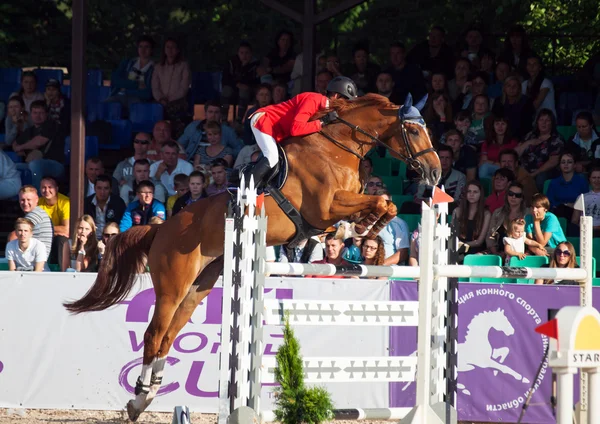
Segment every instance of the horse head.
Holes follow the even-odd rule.
[[[374,94],[368,94],[353,100],[336,99],[330,101],[331,109],[336,110],[341,119],[352,131],[350,140],[361,145],[359,151],[363,155],[380,143],[388,149],[393,157],[402,160],[419,173],[422,182],[429,185],[436,185],[441,176],[441,166],[439,158],[434,149],[423,119],[416,106],[423,106],[425,99],[421,100],[418,105],[412,106],[412,97],[401,107],[389,102],[387,98]],[[340,137],[338,133],[338,140],[347,145]]]
[[[514,328],[506,316],[504,310],[498,308],[496,311],[490,312],[491,318],[489,321],[494,329],[498,331],[502,331],[505,335],[510,336],[514,334],[515,330]]]

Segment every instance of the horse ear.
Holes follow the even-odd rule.
[[[410,92],[409,92],[406,97],[403,107],[404,109],[405,107],[407,111],[411,106],[412,106],[413,102],[412,96]]]
[[[420,111],[423,109],[428,99],[428,94],[424,94],[426,95],[415,105],[416,106],[414,107]]]

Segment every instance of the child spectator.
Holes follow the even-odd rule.
[[[507,149],[514,149],[518,144],[518,140],[514,139],[511,134],[508,120],[502,115],[494,115],[490,120],[491,125],[487,125],[485,140],[482,145],[479,164],[479,178],[489,178],[496,170],[500,168],[500,151]]]
[[[206,132],[207,140],[209,144],[208,146],[199,146],[194,158],[194,170],[201,170],[199,165],[207,165],[216,159],[220,159],[221,158],[225,160],[229,169],[233,163],[233,152],[227,147],[221,144],[221,127],[217,122],[212,121],[206,123],[204,127]]]
[[[478,163],[477,154],[473,147],[466,145],[462,134],[456,130],[450,130],[445,135],[446,145],[452,148],[454,161],[453,168],[461,172],[466,176],[467,180],[475,180],[477,173],[477,167]]]
[[[128,206],[124,214],[120,224],[120,231],[123,232],[136,225],[146,225],[152,216],[157,216],[162,219],[166,219],[166,212],[163,204],[155,199],[154,198],[154,184],[150,181],[146,180],[139,183],[137,189],[138,200],[131,202]]]
[[[469,130],[470,133],[474,134],[474,139],[475,143],[473,146],[478,152],[481,148],[481,144],[485,139],[486,134],[485,131],[490,113],[489,110],[489,99],[486,94],[478,94],[473,97],[472,105],[473,109],[471,124]]]
[[[576,253],[573,246],[570,242],[566,241],[557,245],[557,246],[552,255],[552,258],[549,265],[541,266],[545,268],[579,268],[576,261]],[[537,279],[535,282],[536,285],[547,284],[574,285],[579,285],[579,282],[572,280],[547,280]]]
[[[544,246],[535,241],[525,237],[525,220],[521,218],[511,220],[509,229],[508,236],[503,238],[505,256],[505,263],[507,267],[510,262],[510,258],[514,256],[522,260],[526,257],[525,250],[525,245],[538,248],[541,252],[545,252]]]
[[[23,100],[24,106],[24,110],[27,112],[31,112],[31,105],[36,101],[45,101],[44,94],[38,91],[37,90],[37,77],[33,71],[27,71],[22,73],[21,80],[21,86],[18,92],[12,93],[9,97],[9,99],[15,96],[19,97]]]
[[[33,125],[22,98],[18,96],[14,96],[9,99],[7,107],[7,114],[5,120],[5,138],[4,142],[6,145],[10,145],[23,134],[23,132]]]
[[[33,237],[33,232],[34,224],[29,220],[25,218],[17,218],[15,225],[15,230],[17,239],[9,242],[6,246],[6,258],[8,262],[9,271],[31,271],[40,272],[50,270],[45,266],[47,255],[46,248],[43,243]]]
[[[533,196],[531,207],[531,214],[526,215],[525,219],[526,223],[526,229],[527,237],[536,241],[547,250],[543,251],[537,247],[529,246],[529,250],[536,255],[543,256],[547,255],[546,251],[551,254],[560,242],[566,239],[558,219],[553,213],[549,212],[550,207],[550,203],[547,197],[540,193],[538,193]]]
[[[97,272],[98,268],[99,251],[96,233],[96,226],[91,216],[87,215],[83,215],[76,221],[75,230],[71,243],[71,268],[78,272]]]
[[[565,150],[572,153],[576,161],[575,168],[575,172],[581,173],[586,172],[586,168],[596,159],[600,159],[600,137],[596,131],[593,117],[591,113],[587,111],[583,111],[578,113],[575,119],[577,131],[568,141],[565,146]]]
[[[190,174],[189,179],[189,191],[185,194],[180,197],[175,201],[172,211],[172,215],[176,215],[180,211],[186,206],[202,198],[208,197],[205,189],[207,185],[205,175],[199,171],[195,171]]]
[[[547,192],[551,210],[556,216],[565,218],[570,222],[574,211],[573,207],[576,200],[580,195],[588,192],[589,188],[588,180],[581,174],[574,173],[575,160],[572,153],[566,152],[560,155],[559,164],[561,175],[551,180]]]
[[[167,214],[168,218],[172,217],[174,204],[180,197],[188,193],[189,187],[189,176],[182,174],[177,174],[174,179],[176,194],[169,197],[166,204]]]
[[[466,192],[461,200],[458,208],[453,211],[452,218],[452,225],[456,226],[458,230],[459,240],[469,247],[467,251],[468,254],[473,254],[481,252],[486,248],[485,240],[488,232],[491,216],[490,212],[486,209],[484,204],[483,187],[479,181],[473,180],[466,184]]]

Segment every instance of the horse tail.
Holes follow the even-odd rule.
[[[131,290],[135,280],[136,274],[142,272],[146,262],[146,258],[159,226],[155,225],[145,225],[134,227],[115,236],[107,245],[95,283],[83,297],[76,301],[63,303],[63,306],[72,313],[76,314],[84,312],[102,311],[116,304],[124,299]]]

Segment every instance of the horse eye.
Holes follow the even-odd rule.
[[[419,134],[418,130],[413,128],[411,128],[410,127],[409,132],[411,135],[418,136]]]

